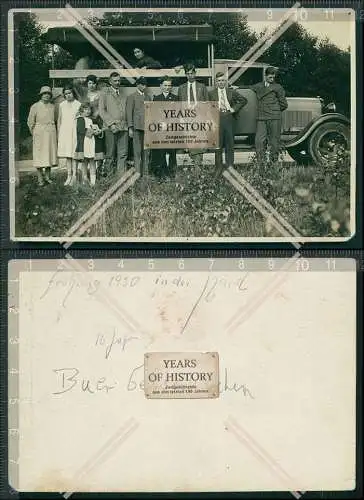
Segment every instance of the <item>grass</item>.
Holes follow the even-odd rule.
[[[205,165],[198,169],[191,166],[179,167],[176,180],[160,183],[152,177],[140,179],[109,208],[97,220],[83,235],[89,237],[243,237],[283,236],[270,227],[269,222],[223,177],[213,180],[213,165]],[[279,163],[274,167],[268,164],[258,165],[253,156],[250,163],[234,167],[240,174],[263,195],[302,236],[349,236],[350,176],[350,163],[336,165],[329,168]],[[53,173],[53,184],[39,188],[34,175],[22,176],[20,185],[16,190],[16,237],[62,237],[77,220],[115,183],[115,179],[99,180],[95,187],[78,185],[71,187],[64,187],[65,172]]]

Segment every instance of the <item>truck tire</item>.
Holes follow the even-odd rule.
[[[308,139],[308,148],[309,154],[314,163],[320,165],[326,164],[331,152],[335,146],[342,146],[346,151],[350,151],[350,127],[344,123],[332,121],[324,123],[315,130]]]

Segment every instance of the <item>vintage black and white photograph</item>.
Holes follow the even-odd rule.
[[[348,9],[307,9],[295,5],[287,9],[80,9],[67,5],[61,8],[15,9],[9,12],[9,104],[11,239],[21,241],[63,241],[266,242],[347,241],[355,232],[355,11]]]

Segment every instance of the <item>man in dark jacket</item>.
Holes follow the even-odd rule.
[[[176,158],[176,149],[154,149],[152,152],[151,169],[153,174],[161,180],[167,177],[174,178],[176,174],[177,161]],[[165,75],[160,81],[161,93],[153,96],[153,101],[158,101],[162,102],[171,101],[177,101],[178,97],[172,92],[173,84],[171,78]],[[167,154],[169,158],[167,163]]]
[[[194,64],[186,64],[184,67],[185,74],[188,82],[182,84],[178,88],[178,100],[186,102],[188,106],[195,106],[199,102],[205,102],[209,101],[209,97],[207,87],[202,83],[196,81],[196,70]],[[199,149],[190,149],[189,154],[191,159],[196,166],[201,166],[203,162],[203,150]]]
[[[227,87],[227,80],[222,72],[217,73],[215,78],[217,87],[209,93],[210,101],[216,101],[219,107],[220,113],[219,142],[219,148],[215,153],[215,158],[216,176],[219,176],[223,172],[222,151],[223,147],[225,150],[225,154],[227,167],[233,166],[234,162],[234,118],[242,107],[243,107],[247,104],[247,100],[237,91]]]
[[[136,47],[133,51],[135,57],[137,61],[135,64],[136,69],[137,68],[144,69],[161,69],[162,67],[159,61],[154,60],[152,57],[145,55],[144,51],[138,47]]]
[[[278,159],[280,146],[281,127],[282,119],[282,113],[288,106],[283,87],[279,84],[275,82],[277,71],[275,67],[267,67],[265,74],[264,81],[256,84],[251,87],[255,92],[257,99],[257,124],[255,142],[257,157],[259,162],[264,162],[266,149],[268,143],[271,151],[270,160],[275,163]]]
[[[126,113],[129,137],[133,139],[134,167],[142,176],[144,172],[147,172],[149,163],[149,150],[144,150],[144,102],[152,100],[150,95],[146,92],[147,84],[147,80],[143,77],[139,77],[136,81],[136,91],[127,97],[126,106]]]

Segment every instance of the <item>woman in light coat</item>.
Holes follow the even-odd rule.
[[[31,106],[28,117],[27,124],[33,139],[33,166],[37,169],[38,183],[41,187],[46,183],[51,183],[50,175],[51,167],[57,165],[57,145],[55,106],[51,101],[52,93],[50,86],[42,86],[39,94],[41,99]]]

